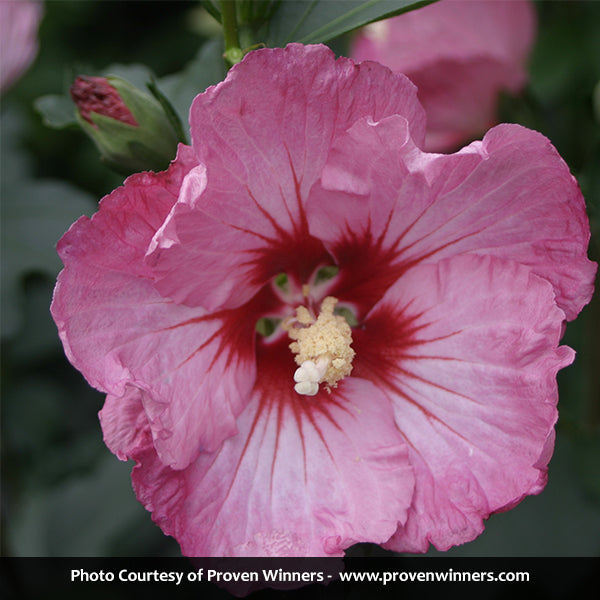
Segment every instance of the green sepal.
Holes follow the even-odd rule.
[[[94,112],[90,112],[91,124],[84,119],[77,113],[76,117],[80,125],[94,141],[100,152],[102,160],[107,166],[124,175],[142,171],[164,171],[176,156],[178,141],[178,135],[161,105],[155,98],[139,90],[123,79],[108,75],[107,80],[117,91],[137,123],[137,127]]]

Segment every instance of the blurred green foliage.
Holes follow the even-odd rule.
[[[60,266],[53,247],[60,236],[79,215],[94,213],[96,201],[123,181],[101,164],[93,144],[76,128],[53,129],[46,126],[33,105],[38,98],[64,96],[76,74],[101,75],[112,65],[139,65],[114,68],[134,73],[144,65],[156,76],[161,91],[169,97],[184,121],[192,97],[224,76],[218,24],[194,2],[108,2],[78,1],[48,2],[40,31],[41,50],[34,65],[2,100],[2,555],[24,556],[109,555],[178,555],[178,544],[163,535],[135,499],[129,480],[130,464],[121,463],[104,447],[96,414],[103,404],[103,396],[90,388],[65,359],[48,310],[55,278]],[[568,329],[564,341],[579,352],[575,364],[560,373],[560,413],[556,452],[551,464],[548,488],[539,496],[530,498],[508,513],[491,517],[485,533],[474,542],[450,551],[452,555],[600,555],[600,301],[599,294]],[[537,3],[540,35],[531,61],[531,84],[521,97],[503,99],[500,118],[535,128],[549,137],[570,166],[586,196],[593,234],[590,257],[600,260],[600,111],[594,111],[594,91],[600,80],[600,2],[543,0]],[[347,36],[331,42],[337,52],[344,52]],[[378,552],[364,545],[354,552]]]

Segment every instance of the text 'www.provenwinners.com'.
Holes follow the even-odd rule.
[[[453,583],[530,582],[530,574],[525,571],[466,571],[450,569],[442,571],[343,571],[334,575],[323,571],[290,571],[283,569],[264,569],[256,571],[231,571],[201,568],[196,570],[184,571],[164,571],[160,570],[138,571],[123,569],[116,571],[105,570],[89,571],[82,569],[71,569],[70,579],[72,583],[109,583],[113,582],[130,583],[168,583],[179,585],[183,583],[210,582],[283,583],[298,583],[302,584],[321,583],[337,580],[348,583],[375,583],[383,585],[398,583]]]

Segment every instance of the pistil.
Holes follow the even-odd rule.
[[[338,300],[333,297],[327,297],[322,301],[320,314],[315,318],[308,308],[300,305],[296,310],[296,318],[283,324],[289,336],[293,340],[289,347],[295,355],[295,360],[299,367],[294,374],[295,390],[298,394],[312,396],[318,393],[320,384],[324,383],[328,392],[335,388],[340,380],[350,374],[355,353],[351,347],[352,339],[351,329],[344,317],[333,314]]]

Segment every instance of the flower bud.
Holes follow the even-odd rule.
[[[126,174],[147,170],[160,171],[166,169],[176,154],[178,139],[175,131],[159,102],[150,95],[140,91],[128,82],[118,77],[93,77],[81,76],[76,78],[71,88],[71,96],[78,109],[77,118],[81,126],[95,142],[101,154],[101,158],[108,166],[121,173]]]

